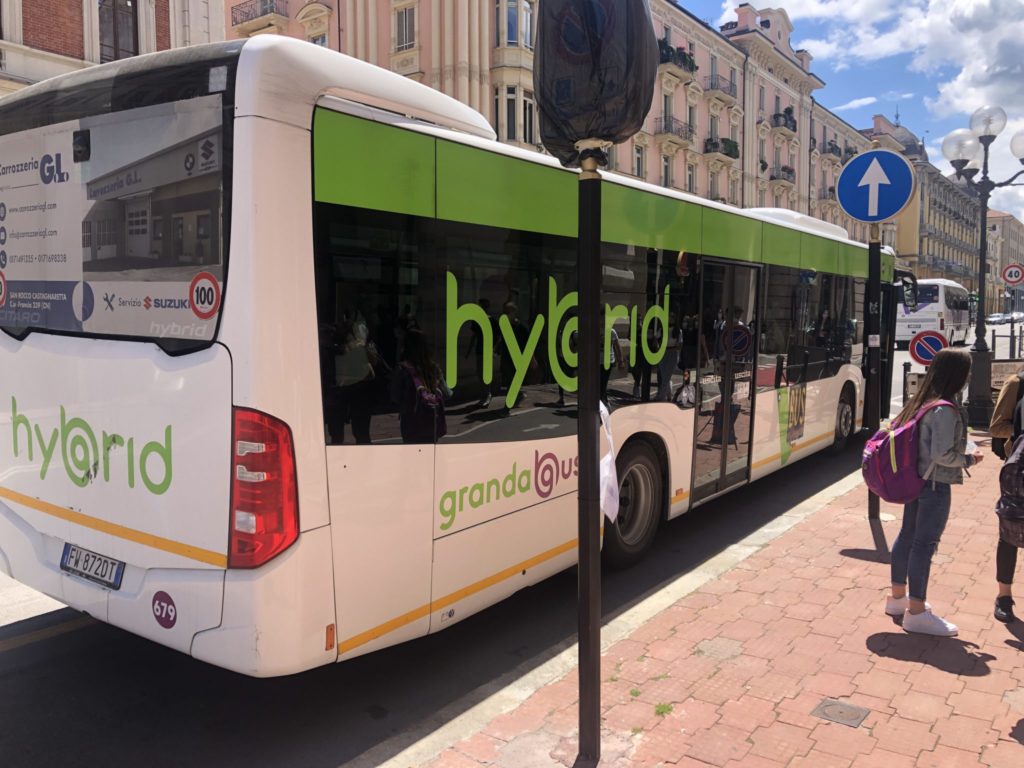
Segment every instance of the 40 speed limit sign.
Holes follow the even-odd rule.
[[[1005,283],[1011,286],[1020,285],[1024,280],[1024,266],[1017,264],[1009,264],[1002,271],[1002,277]]]
[[[221,288],[216,278],[208,272],[203,271],[197,274],[192,280],[189,291],[189,303],[194,314],[201,320],[207,320],[213,317],[219,309],[221,301]]]

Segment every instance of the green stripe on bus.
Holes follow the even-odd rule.
[[[762,254],[762,222],[716,209],[706,208],[703,212],[703,221],[702,254],[751,262],[759,262],[771,254]]]
[[[434,139],[428,136],[323,109],[316,109],[314,116],[313,134],[314,170],[314,196],[316,201],[426,217],[435,217],[434,175]]]
[[[703,208],[694,204],[660,196],[608,182],[602,189],[602,240],[608,242],[674,251],[702,252],[701,232]]]
[[[578,199],[577,176],[566,171],[443,140],[437,140],[437,214],[439,219],[570,237],[576,237],[578,226]]]
[[[766,263],[781,266],[796,268],[801,268],[801,251],[800,232],[772,224],[765,223],[762,230],[763,246],[763,253],[762,260]]]
[[[832,274],[837,273],[837,251],[839,242],[805,233],[800,233],[800,269],[820,271]]]

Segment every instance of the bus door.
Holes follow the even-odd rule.
[[[755,390],[752,381],[757,342],[759,318],[757,313],[758,271],[756,267],[705,262],[702,269],[701,294],[701,326],[702,364],[697,379],[697,406],[692,499],[696,502],[748,480]]]

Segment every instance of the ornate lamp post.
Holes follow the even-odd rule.
[[[975,111],[970,120],[970,128],[953,130],[942,142],[942,153],[955,169],[958,179],[965,179],[968,185],[978,193],[980,201],[980,234],[978,280],[978,306],[976,322],[976,340],[971,350],[973,359],[968,394],[969,421],[972,426],[988,427],[993,407],[991,392],[991,362],[993,350],[989,350],[985,337],[986,291],[987,216],[989,198],[995,189],[1011,185],[1024,171],[1020,171],[1005,181],[997,183],[989,178],[989,153],[991,144],[1005,127],[1007,120],[1006,112],[998,106],[985,106]],[[1011,153],[1024,164],[1024,129],[1014,135],[1010,143]],[[980,177],[975,179],[979,172],[975,160],[981,160]]]

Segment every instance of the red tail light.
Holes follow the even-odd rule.
[[[296,470],[292,436],[287,424],[261,412],[234,407],[231,510],[228,563],[230,568],[254,568],[264,564],[285,550],[297,540],[299,529]]]
[[[945,327],[945,323],[944,318],[940,318],[939,321],[940,331],[944,331]]]

